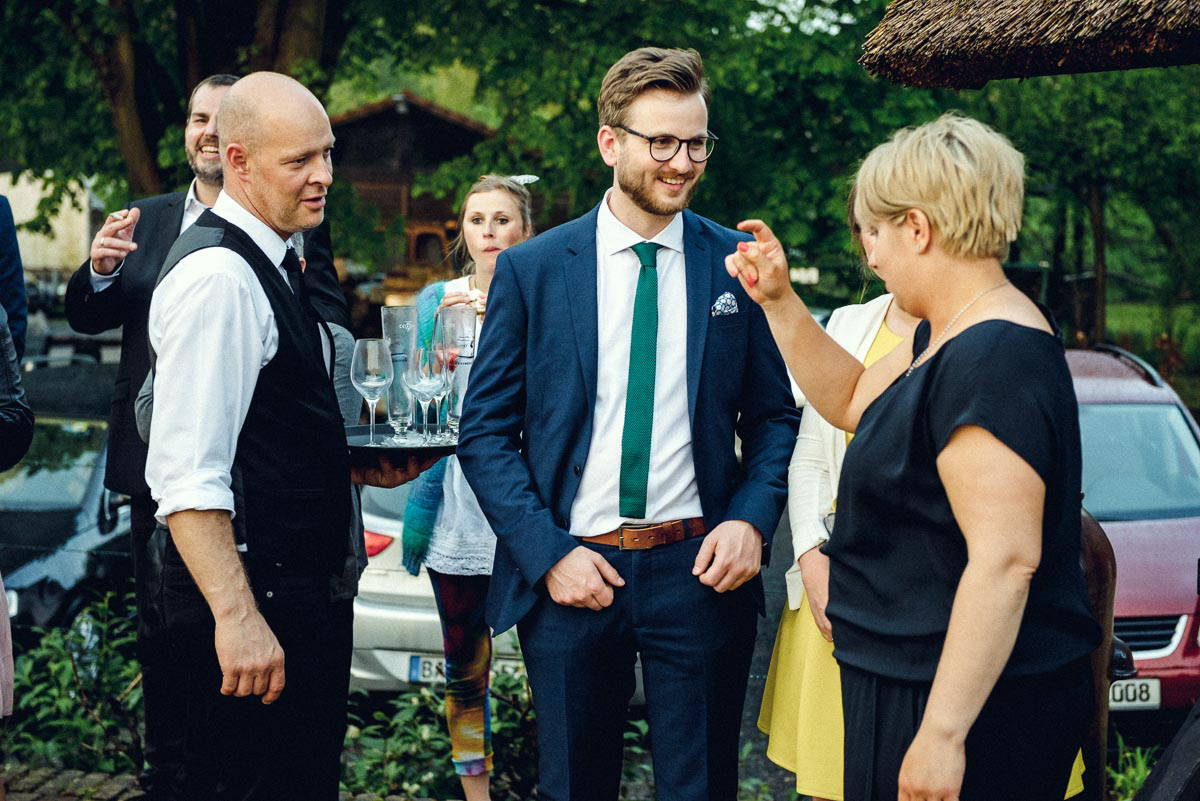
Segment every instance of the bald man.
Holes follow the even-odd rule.
[[[187,745],[181,799],[336,799],[345,719],[351,643],[351,602],[332,591],[345,564],[350,516],[349,481],[392,487],[417,475],[419,464],[351,471],[344,431],[315,312],[304,290],[297,256],[287,241],[291,234],[322,223],[334,140],[324,108],[306,88],[284,75],[256,72],[231,87],[221,102],[217,120],[225,186],[213,205],[173,245],[151,302],[148,333],[155,363],[154,398],[146,475],[159,520],[170,532],[163,577],[164,617],[172,643],[171,660],[184,673]]]

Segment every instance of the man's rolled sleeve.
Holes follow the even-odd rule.
[[[274,354],[277,336],[269,303],[260,288],[248,283],[255,280],[244,260],[230,251],[214,248],[195,252],[184,258],[156,290],[150,308],[149,340],[157,356],[154,383],[154,405],[145,477],[158,506],[157,518],[164,523],[167,515],[184,510],[235,509],[230,477],[239,434],[249,408],[260,369]]]

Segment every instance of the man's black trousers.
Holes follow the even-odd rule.
[[[174,546],[169,544],[164,569],[164,605],[171,642],[171,661],[184,678],[179,690],[185,699],[183,790],[175,797],[189,801],[283,801],[332,801],[338,797],[341,752],[345,733],[352,632],[352,600],[330,601],[329,576],[243,554],[243,560],[259,609],[284,650],[286,686],[278,701],[266,706],[258,696],[237,697],[220,695],[222,679],[214,644],[214,621]]]

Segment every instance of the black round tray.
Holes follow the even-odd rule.
[[[443,443],[427,445],[416,444],[396,445],[380,444],[394,435],[392,428],[385,421],[375,423],[375,444],[369,444],[369,425],[363,424],[345,426],[347,441],[352,464],[357,465],[374,465],[379,454],[386,455],[394,462],[405,461],[412,455],[420,459],[432,456],[439,457],[455,454],[456,443]]]

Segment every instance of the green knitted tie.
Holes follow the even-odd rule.
[[[641,263],[634,304],[629,368],[622,442],[619,502],[619,515],[631,518],[644,518],[646,513],[646,499],[653,421],[658,313],[656,253],[661,246],[649,241],[631,246]]]

